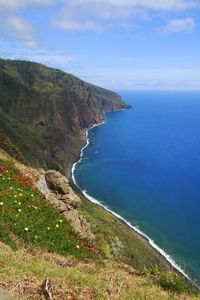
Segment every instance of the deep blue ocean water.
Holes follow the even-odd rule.
[[[134,106],[131,110],[106,113],[106,121],[103,125],[93,128],[88,134],[90,142],[89,146],[84,149],[83,154],[84,158],[76,165],[74,176],[79,187],[130,222],[132,225],[136,225],[153,240],[161,248],[173,258],[191,278],[197,280],[200,284],[200,93],[187,92],[119,92],[125,101]]]

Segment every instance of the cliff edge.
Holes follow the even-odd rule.
[[[55,169],[66,175],[69,175],[72,163],[78,159],[80,149],[84,143],[84,131],[92,125],[101,122],[104,117],[104,112],[113,110],[130,108],[117,94],[85,82],[72,75],[56,69],[49,68],[43,65],[33,62],[14,60],[6,60],[0,59],[0,126],[2,139],[9,139],[11,143],[15,145],[24,158],[35,167],[41,167],[45,169]]]

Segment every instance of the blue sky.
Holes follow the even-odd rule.
[[[58,0],[0,0],[0,57],[5,58],[30,60],[40,62],[52,67],[58,68],[75,75],[87,81],[109,89],[120,90],[200,90],[200,0]]]

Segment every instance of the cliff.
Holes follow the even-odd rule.
[[[63,174],[69,175],[72,164],[79,156],[80,149],[84,143],[84,130],[92,125],[102,121],[104,117],[104,112],[119,109],[126,109],[131,107],[124,103],[120,96],[115,93],[109,91],[85,82],[72,75],[56,69],[49,68],[37,63],[17,60],[13,61],[0,59],[0,134],[4,140],[9,140],[16,148],[15,152],[20,152],[25,160],[29,161],[33,167],[41,167],[45,169],[57,169]],[[5,149],[9,152],[11,149]]]

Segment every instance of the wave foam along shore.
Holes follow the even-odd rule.
[[[79,160],[73,164],[71,172],[72,179],[75,185],[79,188],[75,178],[75,175],[74,175],[77,164],[81,162],[83,158],[83,152],[85,148],[87,148],[90,143],[88,136],[89,131],[92,129],[105,123],[105,120],[99,123],[95,124],[86,130],[85,133],[86,144],[83,146],[80,152]]]
[[[98,200],[89,195],[86,190],[81,190],[77,183],[74,175],[77,164],[81,162],[83,157],[83,152],[84,150],[90,143],[88,135],[89,131],[93,129],[94,127],[99,126],[105,123],[105,120],[102,122],[94,125],[87,129],[85,135],[86,139],[86,143],[82,149],[81,148],[80,156],[79,160],[73,164],[72,169],[72,179],[74,183],[81,191],[86,198],[90,201],[98,205],[116,217],[134,231],[144,242],[148,243],[149,246],[153,248],[153,250],[157,252],[164,259],[166,263],[172,267],[175,271],[183,276],[188,280],[192,281],[190,277],[186,274],[182,268],[178,265],[176,263],[170,255],[169,255],[162,249],[148,236],[135,226],[133,226],[130,222],[126,220],[118,214],[113,211],[107,207],[105,206]]]

